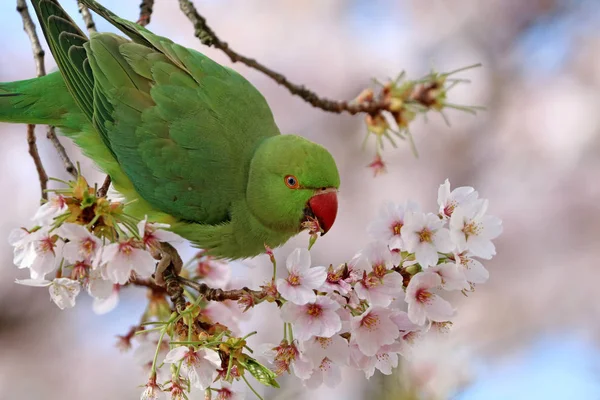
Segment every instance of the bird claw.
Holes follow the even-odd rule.
[[[160,249],[154,250],[152,254],[154,258],[159,260],[154,275],[154,279],[157,285],[162,286],[166,286],[165,273],[172,266],[176,276],[180,273],[183,267],[183,262],[176,249],[168,243],[163,242]]]

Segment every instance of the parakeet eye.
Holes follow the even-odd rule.
[[[296,189],[300,186],[296,177],[292,175],[287,175],[284,179],[287,186],[291,189]]]

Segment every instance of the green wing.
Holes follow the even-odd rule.
[[[37,0],[36,11],[40,11],[48,25],[44,29],[69,88],[79,105],[89,117],[141,197],[157,209],[184,220],[210,224],[225,222],[229,219],[231,203],[244,195],[247,171],[254,149],[262,139],[279,133],[267,103],[259,92],[239,74],[221,66],[196,51],[182,47],[137,25],[119,18],[93,1],[82,1],[129,36],[133,42],[111,34],[94,34],[88,42],[80,32],[73,32],[72,23],[66,23],[59,5],[55,0]]]

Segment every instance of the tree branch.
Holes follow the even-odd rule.
[[[104,197],[106,196],[109,189],[111,183],[111,179],[109,175],[107,175],[102,185],[99,189],[97,193],[97,197]]]
[[[44,51],[41,46],[35,30],[35,26],[29,14],[25,0],[17,0],[17,10],[21,16],[23,23],[23,28],[28,36],[31,43],[36,69],[36,75],[39,76],[45,75],[44,55]],[[27,140],[29,152],[34,162],[37,171],[40,184],[42,199],[47,200],[48,196],[46,190],[47,189],[48,177],[40,157],[36,141],[35,130],[35,125],[28,125],[27,130]]]
[[[28,8],[25,0],[17,0],[17,9],[23,21],[23,27],[30,40],[36,66],[36,76],[39,77],[46,75],[44,60],[44,51],[41,46],[39,39],[37,35],[35,25],[28,11]],[[27,137],[29,148],[29,153],[34,157],[34,161],[40,180],[40,185],[45,188],[46,187],[48,178],[43,167],[39,154],[35,138],[32,139],[34,129],[28,126],[28,133]],[[68,156],[64,147],[56,136],[54,127],[48,127],[47,137],[53,144],[62,160],[67,172],[75,176],[78,175],[76,169]],[[43,199],[48,197],[42,193]]]
[[[246,57],[232,50],[227,43],[218,38],[216,34],[207,24],[206,19],[199,14],[193,4],[190,0],[179,0],[180,9],[193,24],[195,29],[195,36],[199,38],[202,43],[208,46],[212,46],[222,51],[230,58],[232,62],[240,62],[263,73],[268,76],[280,85],[285,87],[293,95],[298,96],[315,107],[328,112],[337,113],[345,112],[354,115],[360,113],[366,113],[374,116],[382,111],[387,111],[389,107],[389,103],[386,99],[365,103],[356,103],[344,101],[336,101],[321,97],[314,92],[302,85],[298,85],[291,82],[283,75],[268,68],[254,59]]]
[[[93,19],[88,7],[79,1],[78,2],[79,11],[86,25],[88,32],[97,32],[97,30]]]
[[[245,287],[241,289],[227,290],[217,289],[211,288],[205,284],[179,276],[177,279],[182,284],[195,290],[207,300],[221,302],[227,300],[232,300],[237,301],[248,295],[259,298],[265,297],[268,294],[264,291],[257,291]]]
[[[77,178],[77,170],[67,154],[66,150],[56,135],[55,128],[56,127],[50,126],[47,133],[47,138],[51,141],[59,155],[67,172]]]
[[[140,9],[140,14],[139,18],[137,22],[140,25],[145,26],[149,24],[151,20],[152,12],[153,12],[154,0],[142,0],[142,1],[139,7]]]
[[[41,192],[41,196],[43,200],[48,200],[48,193],[46,192],[48,180],[48,177],[40,157],[36,143],[35,129],[35,125],[28,124],[27,129],[27,140],[29,152],[34,162],[38,175],[40,183]]]

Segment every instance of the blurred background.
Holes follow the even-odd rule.
[[[492,400],[497,399],[600,399],[600,295],[598,289],[600,242],[600,6],[599,0],[303,0],[197,0],[195,4],[221,38],[239,51],[332,99],[351,99],[370,84],[370,78],[387,79],[404,70],[414,79],[431,70],[446,71],[481,62],[483,67],[460,74],[473,83],[455,88],[449,96],[453,103],[485,106],[488,110],[475,116],[449,110],[450,128],[436,115],[411,125],[420,157],[414,158],[407,143],[384,152],[388,173],[375,178],[369,168],[374,149],[360,150],[366,130],[362,117],[322,113],[244,65],[232,65],[264,93],[283,132],[300,134],[326,146],[335,156],[341,171],[340,211],[335,227],[312,250],[315,264],[342,263],[368,242],[366,228],[383,202],[413,199],[429,210],[436,210],[437,186],[448,177],[453,186],[474,186],[490,203],[490,213],[503,219],[504,233],[496,242],[498,255],[487,265],[491,280],[466,297],[459,294],[451,300],[459,311],[451,334],[444,340],[421,347],[411,364],[403,364],[392,377],[377,374],[367,382],[359,372],[346,371],[340,388],[312,391],[288,385],[286,390],[263,392],[269,399],[407,399],[419,392],[424,399]],[[15,285],[13,279],[26,277],[12,263],[12,247],[0,241],[0,399],[136,399],[146,379],[131,353],[120,353],[114,338],[136,324],[146,302],[144,289],[123,289],[118,309],[103,316],[93,314],[88,296],[80,296],[76,308],[61,312],[49,300],[47,290]],[[27,152],[25,127],[0,123],[0,239],[14,228],[27,224],[40,202],[36,170]],[[36,75],[31,49],[13,0],[0,1],[0,82],[24,79]],[[157,0],[150,29],[184,45],[199,49],[222,64],[231,64],[224,55],[199,43],[174,1]],[[68,178],[55,151],[45,137],[45,128],[38,127],[40,154],[51,177]],[[234,267],[233,273],[258,284],[270,275],[267,258],[260,257]],[[138,1],[102,0],[114,12],[133,21],[138,19]],[[64,138],[71,158],[81,163],[87,179],[101,183],[103,176]],[[305,234],[275,252],[281,261],[296,245],[306,246]],[[266,323],[267,317],[259,306],[248,327]],[[75,0],[61,1],[74,18],[80,18]],[[97,16],[95,22],[100,31],[115,31]],[[49,55],[45,61],[50,72],[56,65]]]

